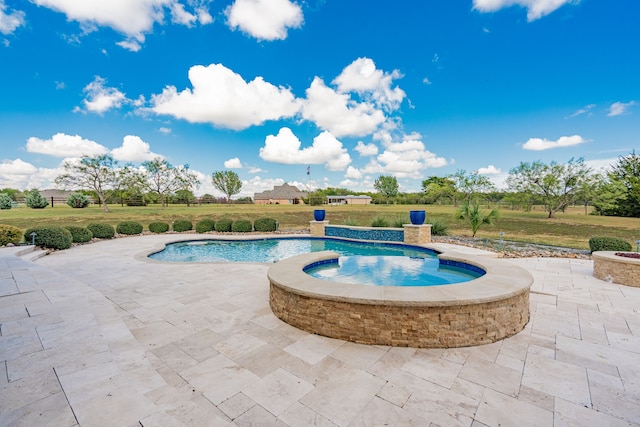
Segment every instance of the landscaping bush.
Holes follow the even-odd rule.
[[[389,222],[386,217],[381,216],[377,216],[372,220],[371,227],[387,227],[389,226]]]
[[[164,222],[151,222],[148,227],[150,232],[155,233],[164,233],[168,231],[169,229],[169,224]]]
[[[213,231],[215,226],[215,221],[214,221],[210,219],[204,219],[196,223],[195,229],[197,233],[203,233]]]
[[[110,239],[114,237],[115,233],[115,229],[110,224],[102,223],[92,223],[86,226],[91,231],[94,237],[100,239]]]
[[[594,237],[589,240],[589,246],[591,252],[600,251],[631,251],[632,247],[630,243],[624,240],[618,238],[612,237]]]
[[[85,227],[75,226],[68,226],[64,228],[66,228],[70,233],[72,237],[72,243],[85,243],[91,241],[93,234],[89,229]]]
[[[250,232],[253,230],[253,226],[250,220],[242,219],[240,220],[233,221],[231,229],[234,232]]]
[[[126,221],[119,223],[116,227],[116,232],[120,234],[129,235],[141,234],[143,230],[143,226],[141,223],[133,221]]]
[[[175,220],[173,223],[172,227],[173,231],[178,232],[180,232],[189,231],[193,229],[193,225],[191,221],[187,220]]]
[[[411,222],[410,217],[408,213],[403,213],[405,214],[400,214],[395,217],[392,222],[392,227],[399,228],[403,228],[404,224],[411,224]]]
[[[8,194],[4,193],[0,193],[0,210],[4,210],[11,209],[13,200],[11,198]]]
[[[34,227],[26,230],[24,234],[25,239],[28,243],[32,241],[31,233],[35,231],[36,235],[34,241],[36,246],[53,249],[66,249],[70,248],[73,240],[71,233],[67,230],[61,227]]]
[[[46,199],[40,193],[37,189],[33,189],[25,192],[25,201],[26,205],[30,208],[37,209],[45,208],[49,204]]]
[[[9,225],[0,225],[0,246],[4,246],[8,244],[18,244],[21,240],[23,235],[22,230],[16,227]]]
[[[446,236],[448,233],[448,224],[445,222],[441,220],[437,219],[433,219],[428,222],[431,226],[431,235],[434,236]]]
[[[220,219],[215,222],[215,226],[214,227],[215,231],[220,232],[228,232],[232,231],[232,225],[233,221],[229,219]]]
[[[253,227],[255,231],[262,232],[271,232],[276,231],[277,227],[277,220],[270,218],[259,218],[254,221]]]
[[[72,193],[66,200],[66,204],[71,207],[74,208],[83,208],[87,207],[90,203],[90,201],[88,197],[83,194],[79,193]]]

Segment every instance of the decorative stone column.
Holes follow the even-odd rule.
[[[431,224],[414,225],[412,224],[403,224],[404,232],[404,243],[411,244],[423,244],[431,242]]]
[[[316,237],[325,237],[325,226],[328,225],[329,221],[327,220],[321,221],[317,221],[313,220],[315,221],[310,221],[310,232],[311,236]]]

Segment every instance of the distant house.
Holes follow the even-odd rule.
[[[349,195],[345,196],[327,196],[327,204],[339,204],[364,205],[370,204],[372,199],[370,196],[362,195],[357,196],[353,195]]]
[[[307,198],[307,193],[300,190],[296,187],[285,183],[285,184],[279,186],[275,186],[274,189],[254,194],[254,204],[304,204],[303,198]]]

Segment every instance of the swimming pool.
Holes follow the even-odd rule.
[[[314,277],[337,282],[379,286],[392,285],[397,286],[432,286],[462,283],[482,276],[485,272],[471,265],[466,266],[452,265],[433,257],[381,256],[342,256],[333,262],[327,262],[311,265],[303,270]]]
[[[437,253],[430,249],[399,244],[364,242],[357,242],[334,239],[314,238],[268,238],[264,239],[232,240],[198,240],[170,243],[161,251],[151,254],[149,258],[162,261],[177,262],[248,262],[271,263],[303,253],[315,252],[330,250],[338,253],[342,256],[393,256],[416,257],[436,259]]]
[[[173,262],[247,262],[272,263],[304,253],[332,251],[341,255],[330,263],[323,263],[310,266],[304,271],[317,278],[346,283],[357,283],[376,286],[430,286],[463,283],[477,278],[485,274],[481,269],[462,263],[453,264],[438,260],[436,251],[430,249],[401,244],[369,242],[358,242],[335,239],[317,238],[270,238],[266,239],[236,240],[200,240],[177,242],[166,245],[165,249],[149,255],[150,259]]]

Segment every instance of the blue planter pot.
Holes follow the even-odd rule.
[[[426,217],[426,212],[423,210],[414,210],[410,211],[410,219],[412,224],[416,225],[420,225],[424,224]]]
[[[324,221],[325,217],[325,210],[323,210],[317,209],[319,210],[314,210],[314,220],[317,221]]]

